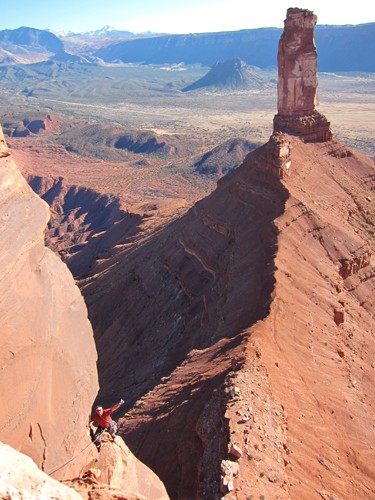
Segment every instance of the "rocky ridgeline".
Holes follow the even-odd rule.
[[[334,139],[327,120],[316,111],[316,52],[313,40],[316,17],[309,10],[289,9],[280,46],[279,69],[279,102],[273,135],[268,143],[249,154],[239,168],[219,180],[217,189],[161,234],[146,246],[134,249],[102,281],[122,275],[116,290],[98,300],[99,282],[86,289],[93,317],[107,319],[97,323],[99,351],[108,356],[108,344],[121,337],[133,350],[113,353],[116,375],[126,365],[121,377],[122,390],[138,400],[123,423],[122,431],[135,451],[162,477],[172,497],[227,498],[312,498],[317,492],[322,498],[347,497],[353,484],[361,499],[367,491],[375,492],[374,482],[364,462],[353,465],[352,458],[368,447],[366,415],[373,401],[369,381],[375,352],[372,346],[374,282],[370,267],[369,236],[349,220],[354,209],[363,223],[367,216],[358,209],[358,190],[366,201],[374,183],[372,161],[346,149]],[[239,335],[249,334],[243,365],[234,373],[228,358],[239,356]],[[103,363],[101,371],[103,386],[117,384]],[[117,307],[115,318],[111,306],[120,295],[123,307]],[[345,436],[358,435],[356,443]],[[164,432],[170,437],[165,445]]]

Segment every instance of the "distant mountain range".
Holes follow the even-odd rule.
[[[1,47],[13,45],[31,48],[36,51],[58,52],[63,50],[64,46],[62,41],[52,33],[42,30],[26,27],[21,27],[14,30],[4,30],[0,31],[0,41]]]
[[[249,65],[261,68],[276,67],[278,44],[282,32],[281,28],[264,28],[226,32],[180,35],[163,35],[149,34],[135,35],[127,31],[121,31],[105,26],[99,30],[78,34],[66,33],[61,39],[51,32],[24,27],[13,30],[0,30],[0,65],[31,62],[35,53],[47,52],[62,55],[63,51],[72,52],[77,56],[83,56],[85,61],[95,61],[99,58],[108,63],[116,62],[152,64],[200,64],[211,67],[218,61],[224,61],[239,58]],[[375,72],[375,22],[366,24],[339,26],[317,26],[315,32],[316,43],[319,55],[318,65],[319,71],[330,72],[348,72],[352,71]],[[76,37],[74,45],[64,47],[64,42]],[[88,38],[96,41],[91,44],[86,42]],[[80,35],[86,40],[80,44]],[[108,39],[114,37],[113,43]]]
[[[277,57],[278,43],[282,32],[282,28],[262,28],[230,32],[156,36],[148,38],[125,40],[97,51],[95,55],[106,61],[141,62],[147,64],[177,63],[182,62],[187,64],[200,63],[207,66],[211,66],[218,60],[227,60],[238,57],[250,65],[264,68],[277,65]],[[375,22],[353,26],[317,26],[315,32],[316,43],[319,56],[319,71],[375,71]]]
[[[118,30],[108,25],[106,25],[101,28],[97,30],[90,31],[84,32],[78,32],[78,33],[70,31],[62,32],[54,32],[55,35],[61,37],[85,36],[86,37],[112,37],[117,36],[115,37],[123,36],[125,37],[130,36],[134,36],[133,32],[122,30]]]

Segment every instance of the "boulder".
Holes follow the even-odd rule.
[[[82,497],[75,491],[56,480],[52,479],[38,468],[31,458],[19,453],[10,446],[0,443],[0,499],[47,499],[82,500]]]

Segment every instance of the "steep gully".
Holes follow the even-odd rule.
[[[244,330],[267,315],[274,285],[274,258],[277,248],[277,231],[273,222],[282,212],[288,193],[278,180],[270,181],[259,169],[243,166],[221,180],[216,191],[193,207],[185,216],[162,229],[150,239],[140,243],[136,237],[113,257],[94,267],[95,276],[79,280],[88,307],[99,355],[98,366],[100,389],[98,401],[108,405],[118,393],[125,395],[129,408],[162,381],[159,404],[147,409],[147,419],[153,421],[152,430],[143,430],[144,423],[134,431],[125,422],[124,433],[127,441],[134,451],[156,470],[166,483],[171,496],[190,495],[199,476],[201,495],[214,494],[220,489],[220,461],[226,454],[228,431],[223,415],[230,390],[225,393],[219,390],[228,374],[242,365]],[[95,204],[73,211],[72,188],[62,190],[70,195],[69,203],[62,197],[61,180],[52,186],[30,180],[45,199],[52,201],[54,218],[66,206],[71,216],[96,209]],[[162,448],[150,445],[158,434],[166,438]],[[74,255],[77,262],[85,262],[85,246]],[[144,418],[143,400],[134,412]],[[55,231],[53,221],[50,230],[52,244]],[[93,218],[88,215],[79,227]],[[72,229],[79,226],[69,219]],[[100,227],[106,226],[104,220],[100,220]],[[91,192],[86,201],[93,201]],[[108,212],[113,219],[113,210]]]

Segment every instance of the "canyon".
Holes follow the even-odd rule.
[[[85,425],[93,402],[110,407],[120,396],[125,399],[124,411],[118,413],[119,434],[114,443],[107,441],[99,456],[90,448],[55,476],[74,498],[102,494],[104,480],[107,498],[157,498],[168,498],[161,479],[170,498],[266,498],[295,499],[370,498],[375,495],[374,458],[375,400],[373,385],[375,364],[374,291],[375,172],[373,160],[338,140],[326,116],[317,111],[317,56],[314,38],[315,14],[307,9],[289,9],[279,46],[278,105],[271,137],[262,146],[241,143],[244,161],[235,161],[231,169],[216,168],[214,178],[190,177],[181,172],[160,170],[167,157],[179,150],[177,139],[163,136],[164,157],[153,153],[144,171],[134,151],[124,153],[123,164],[73,153],[48,139],[64,129],[73,145],[74,127],[82,127],[53,117],[23,122],[23,137],[0,138],[2,237],[2,384],[9,407],[0,420],[0,440],[32,457],[43,471],[52,470],[89,445]],[[225,155],[211,148],[212,170]],[[122,131],[111,129],[108,133],[112,147]],[[50,205],[50,221],[47,206],[28,186],[17,166],[34,190]],[[50,249],[59,254],[74,276],[77,286],[67,268]],[[14,452],[5,447],[0,456]],[[72,406],[77,419],[71,420]]]

